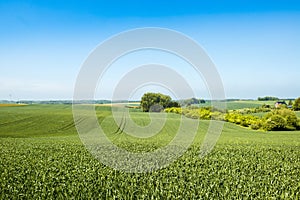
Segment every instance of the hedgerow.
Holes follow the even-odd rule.
[[[293,111],[286,108],[276,109],[272,109],[268,107],[264,107],[251,109],[242,109],[237,111],[225,112],[220,111],[215,108],[211,107],[204,107],[200,108],[196,107],[190,107],[186,108],[168,108],[164,111],[170,113],[182,114],[189,118],[195,119],[206,120],[217,120],[224,121],[240,125],[244,127],[248,127],[255,130],[261,129],[267,131],[292,130],[300,130],[300,121],[296,115]],[[254,113],[256,112],[268,112],[265,116],[261,118],[248,113]]]

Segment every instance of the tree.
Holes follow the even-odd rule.
[[[258,97],[258,101],[275,101],[280,99],[276,97],[267,96],[265,97]]]
[[[298,111],[300,110],[300,97],[296,99],[293,105],[293,110]]]
[[[179,107],[179,105],[177,102],[173,101],[172,100],[170,96],[159,93],[146,93],[142,96],[141,101],[141,107],[144,112],[160,112],[166,108],[173,107]]]
[[[199,99],[192,97],[194,98],[184,99],[186,100],[181,100],[182,105],[191,106],[193,104],[198,104],[205,103],[205,100],[201,99]]]
[[[264,129],[268,131],[283,130],[286,128],[286,123],[287,125],[286,119],[280,115],[276,114],[274,115],[273,115],[265,121],[264,128]]]
[[[270,112],[263,117],[264,121],[265,121],[262,128],[269,131],[272,130],[295,130],[300,128],[299,125],[299,120],[296,115],[295,112],[289,109],[284,108],[282,109],[278,109],[271,112]]]

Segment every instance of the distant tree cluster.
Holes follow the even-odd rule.
[[[180,101],[181,105],[188,106],[192,105],[193,104],[199,104],[206,103],[206,101],[202,99],[192,98],[188,98],[190,99],[185,99]]]
[[[179,103],[175,101],[172,100],[170,96],[159,93],[146,93],[142,96],[141,101],[141,107],[144,112],[160,112],[164,110],[165,108],[174,107],[180,107]]]
[[[267,96],[265,97],[258,97],[258,101],[276,101],[280,99],[276,97]]]

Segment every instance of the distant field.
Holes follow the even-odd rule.
[[[272,106],[274,106],[275,102],[276,101],[266,101],[248,100],[240,100],[236,101],[227,101],[226,104],[226,109],[230,110],[234,110],[246,108],[254,108],[262,106],[264,104]],[[210,101],[206,101],[206,103],[200,104],[197,105],[201,107],[206,107],[211,106],[211,102]]]
[[[15,199],[19,198],[32,199],[71,199],[105,199],[109,198],[126,199],[182,199],[244,199],[300,199],[300,131],[282,132],[268,132],[254,131],[228,123],[225,124],[222,134],[215,148],[209,155],[202,159],[199,156],[200,146],[209,125],[209,121],[200,121],[200,125],[197,135],[193,144],[183,156],[169,166],[161,170],[150,173],[140,174],[129,174],[112,169],[93,158],[80,141],[73,122],[71,105],[30,105],[19,107],[0,107],[0,199]],[[116,145],[133,152],[150,151],[165,145],[173,138],[180,123],[180,116],[175,114],[167,114],[168,119],[166,124],[159,134],[148,139],[135,139],[119,130],[111,115],[111,106],[97,106],[96,111],[99,122],[107,135]],[[142,127],[150,123],[149,114],[140,112],[133,112],[130,117]]]
[[[23,106],[28,105],[26,104],[1,104],[0,102],[0,107],[10,107]]]
[[[95,106],[105,106],[103,107],[110,106],[122,106],[123,107],[124,106],[137,107],[141,104],[139,102],[136,102],[132,103],[114,103],[100,104],[95,104]]]
[[[254,100],[252,101],[248,100],[250,101],[228,101],[226,104],[228,110],[233,110],[245,108],[253,108],[258,107],[264,104],[272,106],[274,106],[275,101],[258,101]]]
[[[226,102],[226,108],[229,110],[233,110],[245,108],[254,108],[259,107],[264,104],[272,106],[274,106],[275,102],[276,101],[266,101],[248,100],[242,100],[238,101],[230,101]],[[103,104],[94,104],[97,106],[129,106],[136,107],[140,105],[140,103],[136,102],[134,103],[121,103]],[[209,101],[204,102],[206,103],[198,104],[192,104],[195,106],[203,107],[207,107],[211,106],[211,102]]]

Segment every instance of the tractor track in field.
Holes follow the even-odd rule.
[[[70,123],[68,123],[65,125],[59,128],[58,130],[63,131],[70,129],[74,127],[75,127],[75,121],[74,123],[73,119]],[[80,123],[81,122],[76,122],[76,123]]]
[[[75,125],[78,124],[82,123],[85,119],[86,118],[80,118],[75,121],[74,120],[70,120],[70,121],[71,122],[67,123],[56,130],[62,131],[65,131],[71,129],[71,128],[75,128]]]
[[[124,112],[123,115],[121,119],[120,126],[119,124],[118,129],[113,133],[116,134],[122,134],[126,126],[127,121],[124,115],[126,114]]]
[[[14,124],[17,124],[30,121],[31,120],[35,119],[35,117],[25,117],[25,118],[13,120],[11,121],[0,123],[0,126],[6,126]]]

